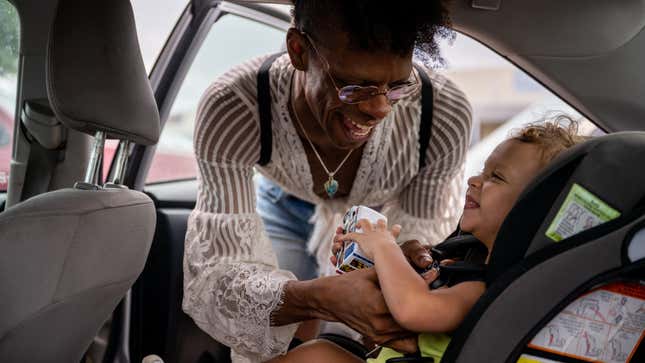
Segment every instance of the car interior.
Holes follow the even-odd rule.
[[[143,63],[131,3],[127,0],[92,2],[77,0],[8,0],[20,17],[20,51],[10,176],[6,193],[0,193],[0,307],[0,362],[137,362],[154,353],[167,362],[230,362],[229,349],[202,332],[181,309],[183,249],[188,217],[195,205],[197,182],[194,178],[149,184],[145,181],[175,102],[214,25],[231,13],[283,32],[290,26],[290,15],[271,4],[290,4],[290,0],[188,0],[148,74]],[[641,70],[645,57],[645,0],[602,1],[453,0],[451,19],[455,30],[478,41],[511,62],[570,105],[608,135],[593,138],[565,153],[526,189],[503,224],[489,262],[486,291],[453,336],[442,362],[645,362],[645,293],[645,176],[640,168],[645,152],[645,75]],[[644,302],[641,310],[612,315],[614,329],[595,325],[585,329],[561,317],[586,299],[602,307],[601,295],[607,302],[624,295],[620,302],[632,307]],[[585,337],[585,353],[564,354],[553,331],[578,326],[578,332],[610,331],[616,339],[601,344],[598,337]],[[580,233],[566,232],[573,218],[586,217],[590,224]],[[103,153],[106,139],[118,140],[118,151],[111,161]],[[282,44],[268,44],[267,52],[280,52]]]

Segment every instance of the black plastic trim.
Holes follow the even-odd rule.
[[[156,209],[185,209],[192,210],[195,208],[196,202],[194,201],[169,201],[157,198],[154,193],[146,192],[144,193],[152,199]]]
[[[627,234],[623,242],[621,249],[621,260],[623,264],[628,264],[638,262],[643,260],[634,261],[630,261],[628,254],[629,245],[634,235],[645,228],[645,219],[643,221],[635,225]]]

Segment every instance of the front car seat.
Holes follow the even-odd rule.
[[[498,235],[489,261],[486,291],[454,334],[441,362],[580,362],[585,361],[645,362],[645,343],[641,343],[645,328],[645,240],[645,174],[642,167],[645,156],[645,132],[625,132],[598,137],[575,147],[563,154],[526,189],[505,220]],[[592,313],[606,316],[607,308],[615,308],[612,301],[643,303],[640,313],[636,307],[614,317],[613,323],[592,317],[590,325],[578,322],[586,317],[582,311],[571,311],[572,307],[582,306],[584,299],[594,300]],[[572,352],[574,340],[583,338],[586,342],[579,347],[586,352]],[[551,335],[549,344],[539,342],[541,332]],[[629,332],[624,331],[625,321],[616,319],[620,315],[625,320],[629,314]],[[601,328],[610,338],[593,337]],[[623,343],[621,356],[616,355],[617,343]],[[622,295],[614,292],[632,290]]]
[[[155,211],[152,200],[141,192],[130,190],[122,183],[130,143],[155,144],[159,136],[159,116],[140,53],[131,6],[127,0],[102,1],[61,0],[51,29],[47,59],[47,89],[49,104],[56,117],[67,127],[95,136],[95,143],[85,179],[71,188],[39,194],[0,213],[0,358],[0,362],[78,362],[101,326],[142,271],[151,243],[155,226]],[[121,139],[114,173],[110,183],[102,184],[98,178],[105,138]]]

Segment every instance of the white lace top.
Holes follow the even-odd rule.
[[[402,224],[401,241],[416,239],[426,243],[436,243],[442,240],[455,228],[462,206],[462,170],[470,133],[471,109],[462,92],[450,80],[428,70],[433,83],[434,99],[432,134],[427,151],[426,167],[418,171],[419,145],[418,141],[421,105],[419,93],[397,103],[386,119],[376,127],[365,147],[352,189],[348,198],[325,200],[313,193],[313,183],[304,148],[288,112],[290,81],[294,69],[286,55],[277,59],[270,70],[273,148],[271,162],[264,167],[256,166],[260,153],[259,117],[256,96],[256,74],[264,56],[238,66],[216,80],[206,91],[198,107],[194,144],[200,172],[197,204],[189,219],[185,243],[183,308],[201,328],[217,340],[231,347],[236,361],[262,361],[284,352],[298,325],[271,326],[270,315],[280,305],[284,283],[295,278],[292,273],[277,268],[277,259],[255,208],[254,169],[281,186],[286,192],[317,205],[312,221],[316,224],[307,248],[316,255],[323,274],[331,272],[329,261],[332,235],[346,209],[353,205],[381,206],[389,222]]]

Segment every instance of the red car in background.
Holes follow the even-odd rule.
[[[156,151],[153,161],[146,178],[146,183],[151,183],[184,179],[192,179],[196,178],[197,172],[197,163],[194,155],[175,154],[161,151]]]
[[[10,115],[8,111],[1,107],[0,108],[0,191],[6,191],[8,184],[8,179],[10,167],[12,148],[13,122],[13,115]]]
[[[173,152],[167,149],[161,150],[157,149],[154,155],[154,157],[146,178],[146,183],[153,183],[173,180],[188,179],[196,178],[197,172],[197,165],[196,160],[193,154],[187,154],[184,152]],[[108,175],[111,162],[116,152],[118,145],[118,140],[106,140],[103,168],[103,176]]]

